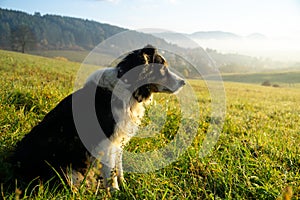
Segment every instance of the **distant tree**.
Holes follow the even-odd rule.
[[[41,17],[41,13],[40,12],[36,12],[35,11],[34,16],[39,17]]]
[[[10,44],[10,27],[9,23],[5,22],[0,22],[0,47],[4,49],[10,49],[11,45]]]
[[[20,25],[13,29],[12,28],[11,35],[11,40],[12,50],[17,51],[21,51],[19,52],[25,53],[25,50],[28,50],[33,49],[36,43],[36,38],[34,33],[28,26],[24,25]]]
[[[267,80],[263,82],[262,85],[263,86],[272,86],[271,82]]]

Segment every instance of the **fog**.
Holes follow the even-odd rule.
[[[257,39],[242,38],[238,39],[225,39],[221,40],[213,39],[194,39],[194,41],[198,43],[201,47],[206,48],[214,49],[222,53],[234,53],[252,56],[254,57],[270,59],[275,61],[300,62],[300,38],[290,39],[291,38],[261,39]]]

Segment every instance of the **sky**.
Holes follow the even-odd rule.
[[[189,33],[200,31],[220,30],[234,33],[245,36],[254,33],[260,33],[272,37],[296,37],[300,35],[300,0],[50,0],[0,0],[0,7],[24,11],[30,13],[39,12],[42,14],[55,14],[83,18],[111,24],[131,29],[153,28],[164,29],[176,32]]]
[[[277,49],[289,56],[293,50],[293,56],[300,60],[300,19],[300,0],[50,0],[0,0],[0,7],[16,10],[24,11],[31,14],[38,11],[42,14],[54,14],[82,18],[110,24],[130,29],[137,30],[146,28],[155,29],[160,29],[182,33],[191,33],[199,31],[220,31],[231,32],[242,36],[246,36],[255,33],[263,34],[273,41],[259,45],[247,43],[247,52],[251,51],[251,45],[255,50],[263,48],[269,51],[273,49]],[[222,44],[218,42],[217,46],[212,46],[212,48],[218,48],[222,50],[222,47],[230,48],[230,44],[226,43]],[[238,47],[239,51],[244,48]],[[207,45],[212,45],[215,43],[210,43]],[[234,52],[236,49],[230,49]],[[264,45],[268,45],[267,49]]]

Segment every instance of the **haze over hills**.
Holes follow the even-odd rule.
[[[252,33],[248,35],[243,36],[228,32],[218,31],[200,31],[190,34],[183,34],[171,32],[167,32],[155,33],[155,36],[162,38],[172,43],[176,43],[183,47],[188,48],[188,47],[193,48],[196,46],[200,46],[204,48],[216,49],[219,52],[227,54],[229,53],[246,55],[259,58],[269,59],[277,61],[288,62],[300,62],[300,38],[269,38],[269,37],[259,33]],[[194,42],[184,42],[187,40],[184,38],[190,38]]]
[[[220,31],[201,31],[190,34],[185,34],[189,37],[195,39],[214,39],[218,40],[231,39],[238,39],[241,37],[233,33]]]
[[[244,38],[251,39],[267,39],[267,36],[264,35],[259,33],[252,33],[246,36],[241,36],[234,33],[221,31],[200,31],[190,34],[185,34],[189,37],[195,39],[208,39],[219,40],[238,39],[246,39]]]
[[[268,39],[268,37],[262,34],[258,33],[253,33],[246,36],[237,35],[237,34],[229,32],[219,31],[200,31],[189,34],[184,33],[168,32],[163,32],[153,33],[154,35],[158,37],[163,38],[169,41],[175,41],[175,40],[179,41],[183,39],[184,37],[189,38],[193,40],[215,40],[219,41],[226,40],[241,40],[245,39],[260,40]],[[187,44],[186,47],[190,47]]]

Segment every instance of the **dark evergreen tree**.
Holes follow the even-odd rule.
[[[12,28],[11,35],[11,45],[12,50],[19,51],[23,53],[25,53],[25,50],[32,50],[34,47],[36,43],[36,38],[34,33],[28,26],[24,25],[20,25],[13,29]]]

